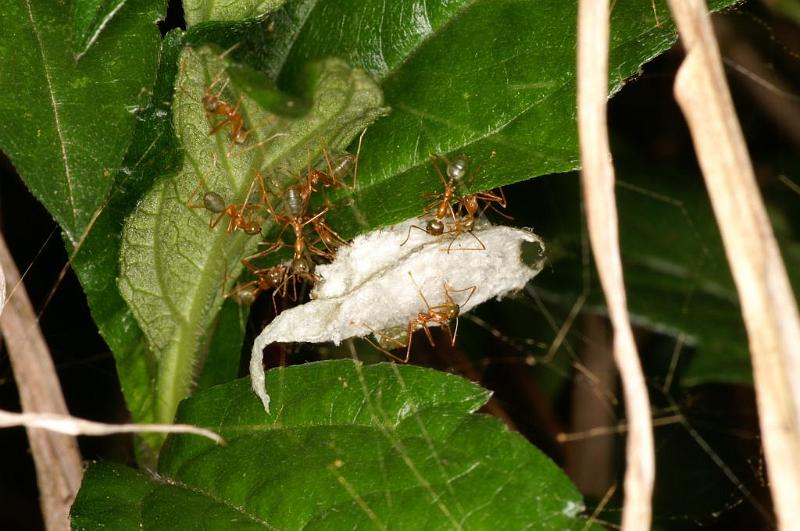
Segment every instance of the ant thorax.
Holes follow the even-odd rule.
[[[448,244],[421,231],[415,231],[409,236],[409,227],[417,222],[416,218],[394,226],[381,229],[358,237],[348,246],[339,248],[332,263],[319,265],[314,273],[320,277],[312,292],[312,301],[281,312],[254,342],[251,360],[252,386],[267,407],[269,399],[264,389],[264,376],[262,363],[263,347],[274,342],[338,342],[351,337],[379,336],[382,350],[408,345],[407,336],[416,331],[438,326],[455,334],[456,318],[483,302],[521,289],[543,269],[544,242],[530,230],[480,223],[473,229],[486,248],[479,252],[447,252]],[[526,262],[522,255],[536,257]],[[527,252],[529,246],[539,252]]]

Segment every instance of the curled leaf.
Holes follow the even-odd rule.
[[[226,292],[241,270],[240,259],[255,250],[259,239],[238,230],[229,230],[228,219],[202,209],[204,193],[215,192],[226,205],[247,203],[258,172],[268,176],[280,169],[272,180],[285,182],[319,157],[324,147],[341,149],[383,111],[381,93],[364,73],[334,59],[314,63],[309,69],[307,92],[313,106],[307,114],[295,120],[268,113],[225,77],[225,60],[209,49],[186,49],[182,54],[174,104],[175,131],[185,151],[184,165],[175,177],[162,179],[146,194],[125,225],[121,253],[119,286],[157,359],[157,376],[153,385],[156,421],[171,422],[177,403],[189,393],[196,369],[202,364],[209,339],[208,333],[220,310]],[[243,144],[232,142],[233,127],[229,124],[210,136],[216,116],[208,116],[203,101],[210,94],[235,106],[243,119],[246,132]],[[218,220],[219,224],[212,229],[208,225]]]

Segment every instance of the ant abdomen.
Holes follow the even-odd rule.
[[[346,153],[338,153],[340,154],[335,154],[330,157],[330,176],[335,180],[340,180],[349,174],[353,170],[355,162],[353,155]]]
[[[226,207],[226,203],[222,196],[215,192],[211,191],[203,194],[203,205],[205,209],[213,213],[221,214]]]
[[[468,163],[466,159],[460,157],[448,163],[446,170],[447,174],[450,179],[457,180],[461,180],[466,174],[468,166]]]
[[[439,219],[432,219],[427,222],[426,228],[426,232],[432,235],[437,236],[442,235],[445,227],[443,222]]]
[[[305,212],[305,201],[302,192],[297,186],[291,186],[286,191],[285,197],[287,210],[290,217],[300,218]]]

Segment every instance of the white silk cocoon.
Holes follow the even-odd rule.
[[[409,229],[411,225],[421,226],[420,220],[414,219],[357,237],[351,245],[340,248],[333,263],[318,266],[316,272],[320,279],[313,291],[311,301],[280,313],[256,338],[251,355],[250,370],[253,388],[268,412],[270,399],[265,387],[265,376],[263,368],[263,349],[272,342],[333,342],[337,344],[347,338],[364,336],[394,327],[404,327],[420,313],[429,311],[424,300],[432,307],[449,302],[448,294],[459,307],[461,315],[488,299],[501,297],[510,292],[518,290],[541,271],[544,263],[544,242],[530,230],[484,224],[476,227],[472,233],[461,233],[455,240],[453,235],[432,236],[421,230]],[[538,243],[539,248],[534,260],[522,261],[522,247],[525,242]]]

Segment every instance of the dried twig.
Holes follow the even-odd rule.
[[[770,225],[731,99],[706,5],[702,0],[669,0],[687,56],[680,68],[675,83],[675,95],[687,120],[721,233],[727,256],[739,295],[750,347],[761,429],[771,488],[780,529],[800,529],[800,319],[789,281]]]
[[[2,263],[0,263],[0,315],[2,315],[5,304],[6,297],[5,288],[5,276],[3,270]]]
[[[19,426],[24,426],[28,428],[37,428],[70,435],[84,435],[101,436],[122,433],[141,433],[145,432],[194,434],[208,438],[219,444],[224,444],[224,439],[213,431],[190,425],[180,424],[109,424],[91,421],[67,415],[62,415],[43,413],[18,413],[0,410],[0,428]]]
[[[5,338],[10,361],[18,386],[22,407],[25,412],[52,413],[66,415],[67,409],[51,357],[38,325],[32,306],[22,285],[19,273],[2,236],[0,236],[0,266],[4,270],[6,283],[12,287],[13,296],[7,301],[0,320],[0,330]],[[41,507],[47,531],[69,529],[69,509],[80,485],[82,474],[81,458],[75,437],[29,427],[27,431],[36,468]]]
[[[612,358],[609,354],[611,346],[610,336],[606,319],[596,314],[588,314],[584,320],[584,333],[590,338],[581,353],[581,362],[587,373],[592,375],[593,380],[583,373],[578,373],[573,381],[572,398],[571,431],[576,432],[585,432],[594,428],[612,425],[615,421],[612,405],[606,396],[615,394],[617,385],[616,369]],[[584,495],[601,499],[614,482],[614,438],[606,437],[592,437],[575,441],[566,447],[565,471]]]
[[[607,131],[606,111],[608,82],[609,0],[581,0],[579,4],[578,31],[578,120],[581,153],[583,194],[592,249],[614,332],[614,356],[621,376],[627,416],[630,424],[626,453],[627,463],[625,476],[622,530],[645,530],[650,528],[652,491],[654,479],[654,455],[649,400],[628,316],[619,245],[617,216],[614,192],[614,176]]]

